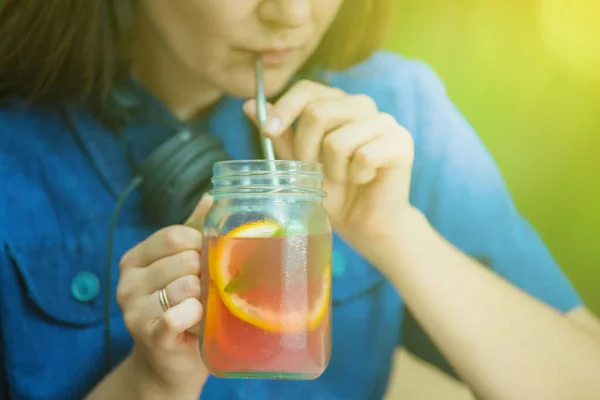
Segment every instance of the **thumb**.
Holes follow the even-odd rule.
[[[274,120],[268,117],[273,113],[274,108],[272,104],[267,103],[267,119],[265,122],[266,127],[265,134],[270,137],[276,154],[279,159],[290,160],[294,159],[293,152],[293,132],[291,128],[276,136],[269,135],[268,130],[269,121]],[[244,104],[243,109],[244,112],[253,123],[258,127],[258,118],[256,108],[256,100],[249,100]]]
[[[213,199],[209,194],[204,194],[198,203],[195,208],[185,222],[185,225],[196,229],[202,231],[203,227],[203,223],[205,216],[213,203]]]

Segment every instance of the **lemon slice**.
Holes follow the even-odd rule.
[[[283,232],[283,227],[273,220],[268,219],[266,220],[251,222],[240,226],[234,229],[224,236],[231,238],[233,237],[238,238],[263,238],[268,237],[281,236]]]
[[[283,228],[274,221],[266,220],[245,224],[233,230],[218,240],[211,262],[210,274],[225,306],[237,318],[267,331],[280,332],[311,330],[318,326],[328,310],[331,286],[331,268],[325,268],[316,261],[325,259],[307,254],[305,249],[327,249],[322,245],[310,245],[311,241],[320,239],[303,236],[291,238],[282,235]],[[246,281],[251,280],[250,285],[243,285],[244,290],[232,292],[227,288],[233,279],[240,279],[241,273]],[[296,247],[292,244],[296,241],[309,243],[308,247]],[[316,275],[307,272],[311,268],[320,272]],[[300,265],[294,265],[293,259],[301,260]]]

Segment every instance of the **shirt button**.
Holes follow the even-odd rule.
[[[99,292],[100,287],[99,280],[96,275],[90,272],[79,272],[74,278],[72,282],[71,289],[72,294],[77,301],[84,303],[94,300],[97,296]]]
[[[340,277],[344,275],[346,270],[346,264],[344,255],[341,252],[334,250],[332,256],[332,271],[333,277]]]

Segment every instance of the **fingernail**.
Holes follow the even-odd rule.
[[[281,124],[281,120],[277,117],[271,117],[269,118],[268,118],[265,124],[264,129],[267,134],[273,134],[277,133],[279,129]]]
[[[243,107],[246,113],[249,114],[256,114],[256,104],[255,100],[251,100],[246,103],[245,103]]]

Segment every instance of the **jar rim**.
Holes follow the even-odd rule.
[[[213,166],[213,176],[211,180],[213,184],[212,195],[250,195],[254,194],[301,195],[308,195],[320,197],[325,197],[326,195],[322,188],[323,173],[324,169],[322,163],[291,160],[266,160],[229,160],[216,162]]]
[[[216,162],[213,166],[213,175],[216,177],[225,175],[252,172],[270,172],[274,173],[283,172],[294,172],[304,174],[314,174],[323,175],[323,166],[320,162],[315,162],[292,160],[275,160],[253,159],[251,160],[225,160]]]

